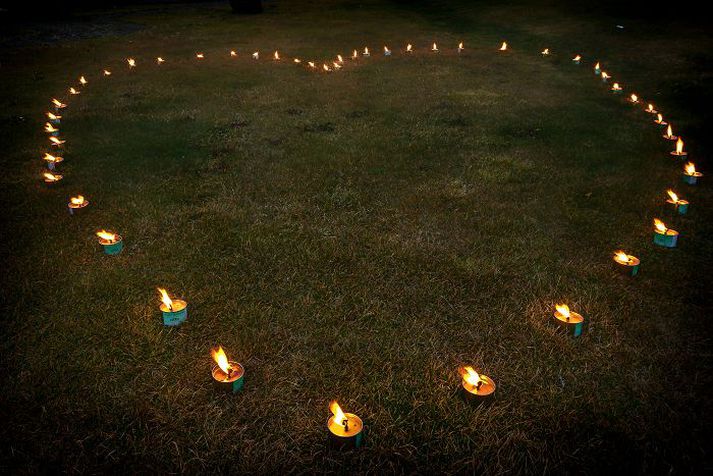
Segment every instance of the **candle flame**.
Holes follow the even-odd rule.
[[[43,160],[47,161],[48,162],[55,163],[60,161],[63,159],[60,157],[56,157],[48,153],[45,153]]]
[[[573,61],[580,61],[581,59],[581,55],[577,54],[572,60]]]
[[[161,296],[161,300],[166,307],[170,310],[172,310],[173,301],[171,299],[168,295],[165,289],[161,288],[157,288]]]
[[[388,48],[387,46],[382,47],[384,48],[384,53],[387,55],[391,53],[391,52]]]
[[[620,250],[616,251],[614,255],[614,259],[618,262],[622,264],[627,264],[631,261],[629,255],[627,255],[624,251]]]
[[[600,64],[601,63],[597,62],[594,67],[595,70],[600,70]]]
[[[631,94],[630,97],[630,101],[633,103],[638,103],[639,101],[638,96],[635,94]]]
[[[51,123],[47,122],[44,129],[46,133],[47,132],[50,133],[56,132],[60,129],[55,128]]]
[[[461,41],[458,45],[458,50],[459,52],[464,50],[464,43]]]
[[[295,58],[294,57],[293,62],[297,64],[301,63],[301,59],[297,58]]]
[[[204,59],[204,53],[196,53],[196,58],[199,59]]]
[[[316,68],[316,66],[314,62],[313,61],[309,61],[308,63],[309,67],[314,68]]]
[[[508,47],[508,46],[507,42],[503,42],[499,50],[502,51],[506,51]]]
[[[558,312],[563,316],[568,319],[571,315],[568,305],[564,304],[557,304],[555,307],[557,312]]]
[[[231,57],[235,57],[237,56],[237,52],[233,50],[230,51],[230,55]]]
[[[657,232],[661,233],[665,233],[667,230],[667,228],[663,222],[657,218],[654,218],[654,225],[656,229]]]
[[[342,67],[337,61],[333,61],[333,66],[335,70],[338,70],[342,68]]]
[[[69,93],[72,95],[78,95],[81,93],[73,87],[70,87],[69,89]]]
[[[650,103],[649,103],[647,107],[647,112],[653,113],[654,111],[655,113],[654,105]]]
[[[46,116],[51,120],[56,120],[61,119],[62,116],[61,115],[57,115],[51,112],[46,112]]]
[[[357,59],[358,57],[358,53],[356,49],[354,49],[351,58],[353,59]]]
[[[673,138],[673,135],[672,126],[669,124],[667,128],[666,137],[671,138]]]
[[[657,114],[657,119],[656,117],[655,122],[659,124],[663,124],[664,122],[662,114]]]
[[[275,51],[273,55],[274,60],[280,60],[280,56],[278,51]]]
[[[103,75],[106,76],[110,76],[112,74],[111,71],[110,71],[106,69],[103,70]]]
[[[345,426],[347,418],[346,417],[336,400],[333,400],[330,404],[329,408],[334,417],[333,421],[340,425]]]
[[[56,174],[54,174],[50,172],[46,172],[43,174],[45,181],[50,182],[56,182],[62,179],[62,175]]]
[[[667,189],[667,193],[670,198],[674,203],[678,203],[679,199],[678,196],[673,190],[669,189],[668,191]]]
[[[252,54],[252,58],[256,60],[259,59],[259,53],[260,52],[256,51]]]
[[[679,137],[676,144],[676,154],[680,155],[684,153],[684,141]]]
[[[133,68],[136,66],[136,62],[135,59],[131,58],[127,58],[128,67]]]
[[[343,58],[341,54],[338,54],[337,56],[337,60],[339,63],[343,63],[344,62]]]
[[[612,87],[611,89],[615,91],[622,90],[622,89],[619,84],[620,83],[615,82]]]
[[[408,43],[410,44],[407,44],[406,51],[408,53],[412,53],[413,49],[412,51],[412,44]]]
[[[65,108],[66,106],[66,104],[62,103],[62,102],[55,98],[53,98],[51,102],[57,108]]]
[[[610,77],[610,76],[607,72],[603,71],[602,70],[601,77],[603,79],[609,79]]]
[[[80,84],[83,86],[87,84],[88,82],[84,76],[81,76],[79,79]]]
[[[229,374],[232,369],[230,365],[227,357],[222,347],[223,346],[218,346],[217,350],[216,348],[211,349],[211,356],[218,366],[224,373]]]
[[[331,70],[327,64],[323,63],[323,70],[326,72],[330,72]]]
[[[369,48],[367,47],[365,47],[363,51],[363,55],[365,56],[369,56],[370,55]]]
[[[63,144],[67,141],[63,140],[60,140],[59,138],[52,136],[48,139],[52,142],[52,145],[58,146]]]
[[[101,239],[110,243],[114,243],[117,239],[117,235],[103,229],[97,232],[96,233],[96,237],[97,236]]]
[[[74,205],[82,205],[85,201],[84,197],[82,195],[78,195],[78,196],[70,198],[70,203]]]
[[[549,55],[550,53],[549,48],[544,48],[546,49],[542,50],[541,54],[544,55]]]
[[[685,164],[684,168],[687,175],[695,175],[696,173],[696,169],[694,163],[690,162],[689,162]]]
[[[436,52],[438,51],[438,48],[436,42],[434,42],[432,46],[431,51]]]
[[[459,372],[465,382],[473,386],[477,386],[482,380],[480,375],[476,372],[472,366],[467,366],[459,368]]]

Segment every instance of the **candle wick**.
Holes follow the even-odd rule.
[[[343,427],[344,425],[345,432],[348,432],[349,430],[349,422],[348,418],[345,418],[342,423]]]

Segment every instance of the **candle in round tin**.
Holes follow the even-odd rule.
[[[58,114],[54,114],[54,113],[48,111],[46,114],[48,119],[51,123],[55,125],[60,125],[62,116]]]
[[[594,67],[594,74],[597,76],[599,76],[601,73],[600,63],[598,62],[597,62]]]
[[[563,329],[564,329],[567,334],[576,337],[581,335],[583,331],[584,318],[579,314],[570,310],[567,304],[557,304],[555,307],[555,311],[553,315],[555,323]]]
[[[56,113],[59,113],[61,110],[66,108],[68,106],[55,98],[53,98],[52,101],[52,103],[55,109]]]
[[[464,44],[463,42],[459,42],[457,49],[457,51],[459,54],[463,52],[461,51],[464,51]]]
[[[549,48],[546,48],[542,50],[541,53],[542,56],[548,56],[550,55],[550,51]]]
[[[656,119],[654,119],[654,122],[658,125],[663,128],[665,128],[668,124],[664,119],[662,115],[660,113],[656,115]]]
[[[162,313],[163,321],[164,326],[178,326],[186,320],[187,316],[187,302],[180,299],[171,299],[165,289],[161,288],[157,288],[161,297],[160,309]]]
[[[89,201],[85,199],[81,194],[75,197],[71,197],[68,203],[68,209],[70,214],[73,215],[79,210],[84,208],[89,205]]]
[[[101,230],[95,233],[99,239],[99,242],[102,247],[105,254],[110,255],[117,255],[122,251],[123,247],[123,241],[121,236],[117,234],[103,230]]]
[[[406,53],[408,54],[412,54],[413,52],[413,48],[412,44],[408,43],[406,47]]]
[[[63,176],[59,174],[57,174],[50,172],[45,172],[42,177],[45,184],[49,186],[53,186],[59,183],[63,178]]]
[[[431,49],[430,51],[434,53],[438,53],[439,51],[437,44],[434,42],[432,45]]]
[[[602,71],[601,74],[601,78],[602,82],[607,83],[608,81],[611,77],[606,71]]]
[[[668,248],[676,248],[679,233],[675,230],[667,228],[663,222],[657,218],[654,218],[654,225],[653,242],[657,245]]]
[[[477,404],[489,404],[495,399],[496,384],[490,377],[477,373],[472,366],[459,367],[459,373],[461,377],[461,385],[464,397],[468,400]]]
[[[666,202],[673,205],[674,210],[681,215],[685,215],[687,212],[689,206],[689,202],[685,200],[679,198],[677,194],[672,190],[667,190],[668,198]]]
[[[632,93],[627,100],[629,102],[633,104],[639,104],[639,102],[640,102],[637,94]]]
[[[684,167],[683,175],[682,176],[684,183],[691,185],[696,185],[700,179],[703,175],[702,173],[696,170],[695,166],[692,162],[688,162]]]
[[[235,393],[242,389],[244,382],[244,377],[245,371],[243,366],[239,363],[229,360],[221,346],[216,349],[211,349],[211,355],[216,364],[212,369],[212,378],[218,387],[228,392]]]
[[[677,157],[685,160],[688,154],[684,149],[684,143],[681,137],[679,136],[676,143],[676,149],[670,153],[672,156]]]
[[[618,269],[626,275],[632,276],[636,276],[638,274],[640,265],[640,260],[636,257],[632,255],[629,255],[623,251],[619,250],[614,253],[613,259],[616,264]]]
[[[501,47],[500,46],[499,51],[503,52],[508,51],[508,46],[507,42],[502,42]],[[434,44],[435,46],[435,43]]]
[[[386,46],[384,46],[384,56],[391,56],[392,53],[390,49]]]
[[[619,84],[618,82],[615,82],[611,88],[611,92],[615,94],[620,94],[623,90],[623,89]]]
[[[580,56],[579,54],[572,58],[573,65],[574,64],[579,65],[581,61],[581,54]]]
[[[678,138],[678,136],[674,135],[672,129],[671,125],[669,124],[663,137],[664,138],[668,140],[677,140]]]
[[[330,409],[332,415],[327,422],[329,442],[331,447],[339,449],[350,449],[360,447],[363,441],[363,434],[364,426],[362,420],[357,416],[351,413],[344,413],[339,405],[335,400],[330,403]]]
[[[648,113],[653,114],[657,114],[657,110],[655,109],[653,104],[649,103],[645,110]]]
[[[364,47],[362,55],[366,57],[369,57],[370,55],[370,51],[368,47]]]
[[[60,156],[54,156],[50,154],[46,153],[43,159],[46,163],[49,170],[55,170],[57,164],[61,163],[64,159]]]
[[[55,127],[54,126],[51,122],[47,122],[45,125],[44,130],[45,132],[50,134],[55,137],[59,136],[59,129]]]

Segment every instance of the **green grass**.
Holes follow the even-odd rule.
[[[625,84],[666,112],[681,133],[702,130],[701,118],[679,96],[707,83],[699,62],[711,48],[710,38],[695,30],[681,30],[671,42],[651,26],[630,21],[626,36],[611,28],[613,20],[517,4],[495,7],[460,5],[439,9],[395,4],[282,2],[258,17],[233,17],[222,7],[127,11],[126,18],[146,28],[129,35],[2,50],[3,137],[3,234],[2,441],[0,465],[27,471],[336,472],[593,472],[605,469],[641,473],[696,472],[710,467],[710,333],[705,318],[711,255],[710,187],[686,188],[679,182],[680,168],[648,116],[608,93],[588,65],[595,56]],[[62,188],[47,191],[38,180],[45,141],[41,115],[49,98],[71,85],[81,73],[91,81],[83,95],[72,99],[62,130],[69,144]],[[366,447],[344,455],[325,450],[327,407],[333,398],[366,421]],[[235,397],[218,394],[210,383],[210,347],[219,343],[248,369],[244,391]],[[498,381],[498,403],[477,409],[458,399],[458,365],[471,364]],[[266,58],[276,48],[285,56],[322,60],[366,45],[376,53],[331,75],[311,73],[286,61],[274,64]],[[589,319],[588,332],[576,341],[557,333],[548,322],[555,302],[566,302]],[[161,326],[156,285],[190,302],[189,321],[176,330]],[[661,250],[651,244],[651,221],[656,215],[683,233],[678,250]],[[642,274],[634,280],[617,275],[611,263],[611,252],[621,247],[643,258]],[[127,246],[117,258],[102,255],[92,233],[103,226],[123,234]],[[689,216],[667,214],[663,195],[671,185],[692,203]],[[69,196],[78,192],[92,201],[85,215],[70,217],[63,208]],[[692,156],[705,172],[704,134],[689,139]],[[411,58],[396,51],[408,41],[420,48]],[[434,39],[445,50],[436,56],[423,51]],[[136,56],[140,67],[128,74],[124,57]],[[504,38],[514,50],[505,56],[495,51]],[[586,63],[576,68],[568,59],[578,51]],[[391,59],[378,54],[383,43],[395,49]],[[468,49],[460,57],[451,50],[462,39]],[[246,59],[255,48],[264,54],[260,62]],[[546,45],[555,53],[550,59],[537,54]],[[152,61],[157,54],[168,60],[160,69]],[[115,72],[109,79],[97,74],[105,67]],[[207,54],[203,63],[192,58],[197,50]]]

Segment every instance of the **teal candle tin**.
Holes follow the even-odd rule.
[[[217,365],[214,366],[212,370],[212,376],[216,385],[222,390],[231,393],[237,393],[243,388],[244,384],[245,369],[241,364],[233,361],[228,361],[228,372],[226,372]]]
[[[578,337],[582,335],[584,328],[584,317],[577,313],[569,311],[569,308],[565,308],[563,312],[558,309],[553,315],[555,323],[568,335],[574,337]]]
[[[677,246],[677,242],[679,234],[676,230],[666,229],[663,233],[655,229],[653,236],[653,241],[656,245],[668,248],[674,248]]]
[[[639,271],[640,265],[640,261],[637,257],[627,254],[622,251],[617,251],[614,255],[613,259],[616,264],[618,270],[619,270],[625,275],[632,276],[632,277],[637,275]]]
[[[170,307],[163,303],[160,306],[162,312],[163,322],[164,326],[177,326],[185,322],[187,315],[187,303],[182,300],[173,300]]]
[[[103,248],[104,253],[107,255],[118,255],[123,249],[123,240],[121,236],[117,234],[108,233],[103,231],[96,234],[99,236],[99,241]]]

